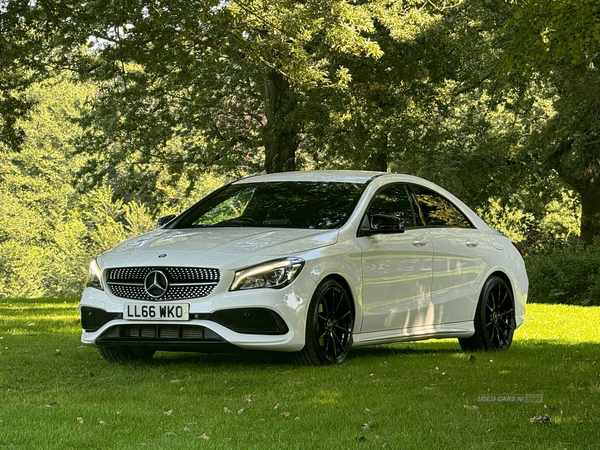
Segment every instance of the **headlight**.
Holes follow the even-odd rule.
[[[89,267],[88,276],[86,287],[92,287],[98,289],[103,290],[103,287],[101,277],[101,271],[98,265],[96,258],[94,258]]]
[[[304,264],[304,260],[297,258],[288,258],[285,259],[268,262],[236,272],[234,280],[230,288],[230,291],[260,288],[281,288],[291,283],[299,274]]]

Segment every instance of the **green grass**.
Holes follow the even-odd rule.
[[[150,363],[108,364],[101,360],[95,349],[80,346],[75,300],[0,300],[0,448],[30,449],[177,448],[353,448],[528,449],[600,448],[600,307],[580,307],[556,305],[528,305],[525,324],[516,332],[513,348],[503,352],[475,354],[475,361],[460,351],[456,340],[391,345],[353,350],[344,365],[318,368],[298,366],[278,355],[214,355],[158,353]],[[477,404],[474,409],[476,394],[503,394],[543,394],[543,404]],[[531,424],[530,417],[550,414],[551,424]]]

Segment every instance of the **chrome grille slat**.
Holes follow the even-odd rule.
[[[134,300],[146,300],[157,301],[145,291],[144,280],[149,273],[155,270],[160,270],[168,277],[169,287],[167,291],[158,301],[181,300],[205,297],[211,294],[220,281],[221,275],[219,269],[209,268],[179,267],[135,267],[131,268],[115,268],[107,269],[106,282],[108,290],[115,296]]]

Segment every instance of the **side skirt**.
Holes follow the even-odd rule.
[[[353,347],[392,343],[399,342],[414,341],[432,339],[458,338],[469,337],[474,334],[474,328],[473,321],[467,321],[454,323],[399,329],[353,334]]]

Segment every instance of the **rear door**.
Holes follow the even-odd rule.
[[[433,277],[431,289],[431,297],[434,310],[435,324],[458,322],[472,320],[472,313],[478,300],[480,286],[486,269],[490,251],[490,245],[488,239],[472,225],[468,219],[452,202],[433,190],[417,185],[411,185],[413,197],[419,208],[421,216],[426,228],[423,232],[433,245]]]
[[[433,250],[430,240],[425,236],[417,209],[405,184],[392,184],[383,187],[375,194],[367,211],[367,217],[377,214],[394,215],[404,222],[405,232],[396,234],[382,234],[357,238],[362,249],[362,262],[363,284],[362,298],[364,315],[361,332],[369,332],[396,329],[404,329],[422,325],[428,320],[426,315],[429,308],[430,313]]]

